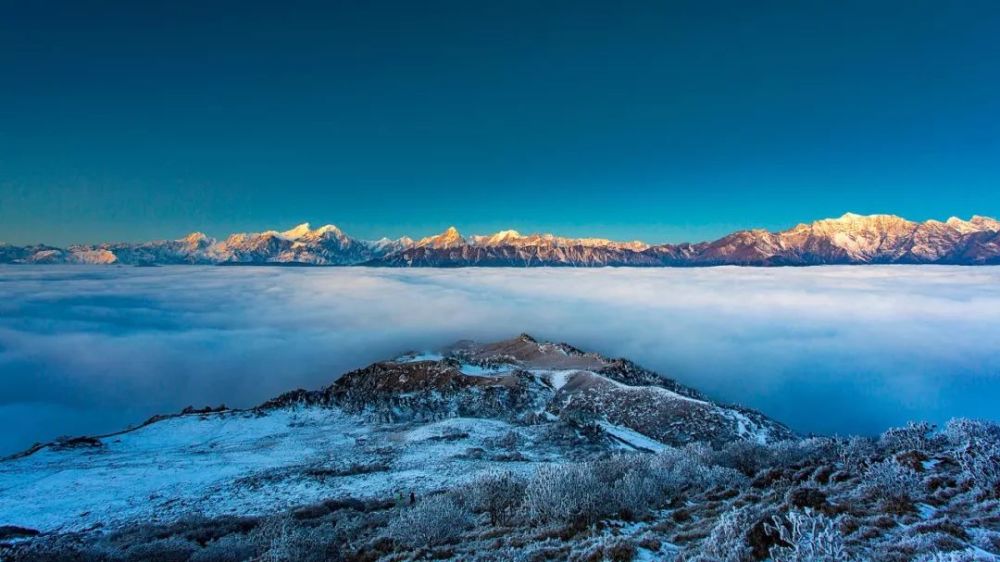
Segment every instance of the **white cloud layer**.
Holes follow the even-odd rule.
[[[874,432],[909,419],[944,420],[952,416],[1000,418],[1000,267],[882,266],[758,269],[505,269],[227,268],[219,267],[101,268],[51,267],[0,267],[0,428],[0,455],[61,434],[79,434],[110,430],[191,404],[253,405],[288,389],[325,386],[343,372],[407,350],[435,348],[458,339],[500,340],[523,332],[615,356],[624,356],[722,399],[755,407],[803,432]]]

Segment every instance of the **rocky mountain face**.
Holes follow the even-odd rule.
[[[415,241],[407,237],[366,241],[350,237],[331,224],[314,230],[306,223],[284,232],[271,231],[230,235],[221,242],[196,232],[180,240],[71,246],[65,249],[42,245],[23,247],[0,245],[0,263],[173,264],[258,264],[359,265],[394,267],[545,266],[601,267],[606,266],[660,267],[731,265],[764,266],[889,263],[979,265],[1000,264],[1000,221],[976,215],[967,221],[953,217],[945,221],[914,222],[892,215],[862,216],[848,213],[838,218],[821,220],[777,232],[762,230],[738,231],[711,242],[651,245],[639,241],[621,242],[592,238],[573,239],[546,234],[522,235],[513,229],[487,236],[464,237],[453,227],[438,235]]]
[[[938,263],[972,265],[1000,263],[1000,222],[989,218],[975,216],[968,222],[953,217],[946,222],[935,221],[913,222],[891,215],[860,216],[849,213],[837,219],[827,219],[800,225],[788,230],[775,233],[759,230],[737,232],[709,244],[698,251],[693,262],[707,264],[794,265],[880,263]]]
[[[678,446],[694,441],[721,444],[742,439],[763,443],[792,438],[791,430],[753,410],[715,403],[694,390],[623,359],[609,359],[593,353],[586,353],[566,344],[541,343],[524,334],[516,339],[489,344],[461,342],[435,354],[410,354],[345,374],[329,387],[315,391],[297,390],[274,399],[260,407],[265,410],[299,404],[335,406],[377,422],[427,421],[455,417],[487,417],[525,425],[559,420],[594,428],[625,428],[667,445]]]

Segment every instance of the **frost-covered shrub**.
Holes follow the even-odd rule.
[[[956,448],[955,457],[962,468],[964,477],[970,480],[982,496],[990,498],[1000,498],[1000,425],[994,423],[955,418],[948,423],[944,433],[949,443]]]
[[[571,521],[580,520],[591,523],[605,513],[606,506],[601,505],[600,491],[602,486],[586,462],[578,464],[547,465],[539,467],[529,480],[525,490],[523,509],[525,515],[529,520],[546,522],[555,521]]]
[[[388,532],[391,538],[405,545],[416,547],[445,543],[457,537],[472,524],[473,518],[469,510],[462,506],[449,494],[441,494],[428,497],[411,507],[404,509],[390,522]]]
[[[875,454],[876,450],[875,442],[871,438],[859,436],[849,438],[840,448],[838,456],[841,463],[849,470],[862,470],[867,466]]]
[[[708,536],[697,548],[701,560],[709,560],[721,562],[742,562],[751,558],[752,550],[747,539],[747,534],[760,516],[760,509],[754,505],[741,508],[734,508],[722,514]]]
[[[522,513],[527,519],[535,521],[592,522],[605,517],[632,517],[648,512],[650,508],[665,506],[677,491],[687,486],[698,485],[704,488],[741,481],[742,476],[734,470],[717,467],[706,467],[696,460],[682,455],[679,451],[669,451],[661,455],[623,454],[591,462],[540,467],[529,480],[525,489]]]
[[[723,467],[735,469],[747,476],[753,476],[761,469],[771,465],[773,458],[772,449],[762,444],[741,440],[728,443],[715,454],[715,463]]]
[[[910,502],[918,496],[921,488],[921,482],[918,474],[911,468],[900,463],[893,457],[871,466],[865,473],[860,490],[865,497],[901,503]]]
[[[963,470],[965,476],[970,479],[975,487],[980,491],[983,496],[990,498],[1000,498],[1000,442],[969,443],[965,448],[955,455]]]
[[[590,467],[596,478],[606,491],[606,496],[601,501],[612,514],[635,515],[644,512],[658,500],[665,498],[651,465],[649,455],[621,454],[590,463]]]
[[[526,479],[509,471],[492,471],[480,475],[461,490],[463,498],[469,508],[476,512],[489,514],[491,524],[504,524],[508,523],[518,507],[522,504],[527,484]]]
[[[905,427],[888,429],[879,437],[879,445],[889,452],[896,452],[912,450],[926,450],[931,443],[931,435],[935,429],[935,425],[925,422],[909,422]]]
[[[829,438],[809,438],[798,440],[787,440],[774,443],[769,445],[770,453],[770,464],[774,466],[788,467],[802,462],[808,459],[832,458],[838,450],[836,441]]]
[[[975,444],[987,442],[1000,443],[1000,424],[987,421],[973,420],[962,418],[954,418],[947,423],[943,433],[949,443],[957,447],[964,447],[969,444]]]
[[[261,554],[257,559],[263,562],[320,562],[328,559],[335,547],[324,529],[298,525],[288,516],[276,516],[264,520],[250,535],[249,540]]]
[[[660,499],[666,497],[659,493],[659,485],[646,465],[644,470],[637,470],[626,473],[618,480],[609,485],[608,505],[614,512],[622,516],[634,516],[644,513]]]
[[[671,449],[657,454],[650,462],[662,494],[675,495],[686,488],[705,489],[716,487],[733,487],[745,485],[747,479],[743,474],[732,468],[710,465],[706,460],[708,453],[700,446],[687,446],[681,449]]]
[[[773,524],[781,540],[788,546],[777,545],[772,548],[770,554],[773,562],[838,562],[850,560],[843,538],[839,530],[839,520],[807,511],[792,511],[787,514],[785,518],[773,517]]]

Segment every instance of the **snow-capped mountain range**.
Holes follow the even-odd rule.
[[[735,265],[762,266],[888,263],[982,265],[1000,264],[1000,220],[975,215],[969,221],[953,217],[945,221],[913,222],[894,215],[859,215],[848,213],[838,218],[821,220],[777,232],[757,229],[738,231],[711,242],[651,245],[639,241],[623,242],[594,238],[568,238],[547,234],[522,234],[511,229],[491,235],[464,237],[454,228],[416,241],[407,237],[369,241],[352,238],[331,224],[314,229],[306,223],[286,231],[233,234],[220,241],[197,232],[178,240],[70,246],[66,249],[43,245],[29,246],[0,245],[0,263],[58,264],[62,263],[148,265],[173,264],[248,264],[355,265],[402,267],[531,266],[690,266]]]

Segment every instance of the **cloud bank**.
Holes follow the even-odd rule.
[[[998,418],[1000,394],[1000,267],[888,266],[748,269],[740,268],[676,269],[317,269],[192,267],[138,268],[52,267],[0,267],[0,455],[61,435],[108,431],[189,405],[250,406],[291,388],[324,386],[346,371],[404,351],[435,348],[459,339],[502,339],[524,332],[614,356],[624,356],[702,390],[714,398],[755,407],[805,433],[871,433],[910,419],[945,420],[952,416]]]

